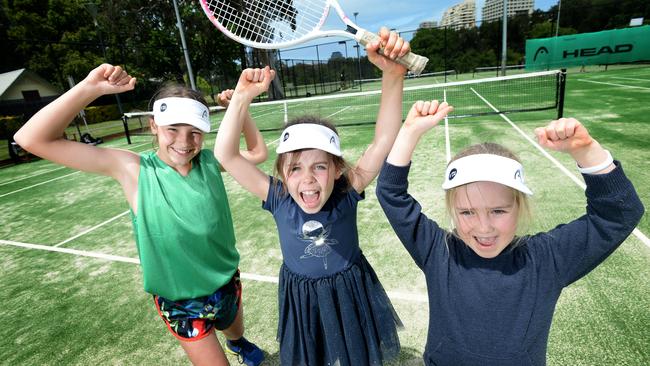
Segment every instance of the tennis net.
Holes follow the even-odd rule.
[[[454,106],[454,110],[448,118],[459,118],[507,113],[548,110],[556,109],[558,118],[562,116],[563,111],[564,89],[566,75],[564,71],[555,70],[514,75],[419,86],[405,87],[403,101],[403,119],[412,105],[417,100],[444,100]],[[338,126],[368,124],[375,123],[381,95],[380,89],[373,91],[275,101],[253,103],[250,108],[250,112],[260,130],[281,130],[288,120],[307,114],[329,119]],[[215,131],[221,116],[216,114],[213,125]],[[142,114],[125,114],[126,120]]]
[[[407,83],[414,84],[416,83],[411,79],[417,79],[417,84],[419,85],[434,84],[445,83],[453,79],[457,81],[458,76],[455,70],[447,70],[445,71],[423,73],[416,75],[409,71],[405,76]],[[379,89],[381,84],[381,78],[372,78],[370,79],[357,79],[353,80],[353,86],[358,88],[360,84],[364,90],[367,86],[377,86],[373,89]]]

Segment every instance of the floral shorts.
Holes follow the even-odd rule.
[[[238,270],[230,281],[211,295],[192,299],[172,301],[154,294],[154,301],[159,314],[174,335],[181,340],[186,341],[198,340],[210,334],[213,328],[220,330],[228,328],[235,319],[241,302],[241,289],[240,274]]]

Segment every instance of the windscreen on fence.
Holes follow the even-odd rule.
[[[604,65],[645,61],[650,61],[650,25],[638,27],[570,35],[549,38],[531,39],[526,41],[526,70],[530,71],[590,65]]]

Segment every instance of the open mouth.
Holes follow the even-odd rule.
[[[474,236],[475,241],[479,244],[480,248],[481,247],[487,248],[496,245],[497,241],[497,237],[496,236],[490,237],[480,237]]]
[[[300,192],[300,197],[304,204],[307,208],[314,208],[318,206],[320,199],[319,201],[320,195],[320,191],[312,190],[308,191],[306,191]]]

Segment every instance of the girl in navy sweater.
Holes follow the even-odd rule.
[[[516,236],[518,224],[528,211],[527,199],[532,193],[524,182],[522,165],[512,153],[498,144],[488,143],[471,146],[455,156],[447,166],[443,188],[446,192],[446,205],[454,227],[449,232],[423,214],[420,204],[407,192],[410,161],[419,138],[438,123],[452,109],[447,103],[417,102],[407,116],[378,179],[377,194],[380,203],[398,237],[425,275],[429,297],[429,327],[424,359],[426,365],[544,365],[549,331],[555,306],[563,288],[584,276],[607,258],[633,230],[643,214],[644,209],[630,181],[626,178],[621,165],[593,138],[578,120],[562,118],[535,130],[539,144],[547,148],[568,153],[574,158],[586,182],[587,209],[585,215],[544,233],[521,237]]]

